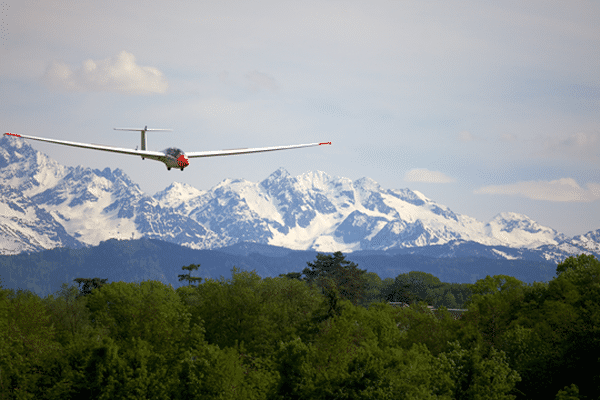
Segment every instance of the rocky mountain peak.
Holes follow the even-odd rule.
[[[535,233],[540,232],[543,228],[533,220],[526,215],[512,212],[503,212],[496,215],[490,222],[490,225],[494,223],[502,226],[502,231],[510,232],[516,229],[526,230],[530,232]]]
[[[310,189],[323,190],[327,190],[332,180],[331,176],[326,173],[322,171],[309,171],[297,177],[299,183],[305,188]]]
[[[368,177],[364,177],[354,181],[354,187],[359,188],[365,191],[379,191],[380,189],[380,185],[374,180]]]
[[[284,179],[290,177],[290,175],[288,171],[285,168],[281,167],[279,168],[271,174],[269,176],[267,179],[271,178],[274,179]]]
[[[282,167],[280,167],[260,183],[260,185],[268,189],[269,187],[278,186],[283,182],[289,180],[291,177],[288,171]]]
[[[161,201],[166,201],[177,200],[180,202],[186,201],[194,197],[200,196],[206,192],[202,191],[188,184],[178,182],[174,182],[163,190],[158,192],[153,196],[156,200]]]

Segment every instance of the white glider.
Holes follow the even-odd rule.
[[[189,164],[189,158],[222,156],[243,154],[310,147],[324,145],[331,145],[331,142],[326,142],[281,146],[277,146],[257,148],[245,148],[225,150],[207,151],[185,153],[180,149],[173,147],[168,148],[162,151],[154,151],[146,150],[146,132],[155,131],[171,131],[167,129],[148,129],[147,126],[141,129],[123,128],[114,128],[115,130],[132,131],[137,131],[141,132],[141,150],[135,149],[118,148],[104,145],[90,144],[38,137],[12,133],[4,133],[6,135],[58,144],[76,147],[140,156],[144,159],[146,158],[163,162],[169,171],[172,167],[184,170]]]

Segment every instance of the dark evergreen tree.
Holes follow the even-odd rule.
[[[80,292],[79,296],[85,296],[91,294],[92,290],[101,288],[103,286],[107,283],[108,279],[101,279],[97,277],[95,278],[75,278],[74,281],[77,282],[80,287]]]
[[[342,252],[336,252],[331,255],[319,253],[315,262],[306,262],[309,268],[305,268],[302,273],[306,276],[306,281],[310,284],[314,283],[323,289],[332,290],[325,287],[330,285],[325,285],[326,280],[331,280],[339,293],[341,298],[349,300],[355,305],[365,298],[367,282],[365,276],[366,270],[359,269],[357,264],[346,260]]]
[[[289,272],[291,273],[283,274],[278,275],[281,277],[285,277],[289,279],[303,280],[302,279],[302,273],[294,272]]]
[[[182,269],[185,270],[190,271],[186,274],[182,274],[178,275],[179,281],[183,281],[184,280],[188,281],[188,286],[192,285],[192,284],[197,282],[198,284],[202,281],[202,277],[193,277],[191,276],[191,272],[197,270],[200,266],[200,264],[191,264],[188,266],[183,266]]]

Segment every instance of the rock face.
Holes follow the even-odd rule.
[[[92,170],[88,168],[63,166],[34,150],[22,139],[4,136],[0,140],[0,206],[3,210],[0,227],[4,233],[0,247],[1,255],[62,246],[74,247],[97,244],[111,238],[155,238],[197,249],[217,248],[243,242],[250,242],[279,246],[298,250],[339,251],[404,249],[453,243],[472,242],[487,246],[504,246],[508,248],[544,249],[550,259],[579,251],[598,252],[600,248],[600,230],[569,239],[551,228],[542,226],[524,215],[513,213],[502,213],[485,223],[465,215],[458,214],[411,189],[385,189],[368,177],[354,181],[341,177],[333,177],[321,171],[314,171],[293,177],[282,167],[260,182],[226,179],[206,192],[178,182],[149,197],[119,169]],[[514,258],[518,256],[506,253],[506,257]]]

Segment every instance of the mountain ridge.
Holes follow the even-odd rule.
[[[30,290],[42,297],[58,291],[63,283],[72,284],[74,279],[98,277],[112,282],[117,281],[132,282],[155,280],[171,285],[175,288],[184,285],[176,277],[182,273],[181,267],[191,264],[200,264],[200,268],[192,274],[207,279],[230,279],[232,267],[247,271],[254,271],[263,278],[274,277],[291,272],[300,272],[307,266],[306,262],[314,262],[318,253],[310,250],[294,250],[261,244],[245,242],[214,250],[195,249],[156,239],[141,238],[132,240],[109,239],[94,246],[76,249],[58,248],[32,253],[0,256],[0,277],[4,288]],[[480,255],[465,248],[466,257],[457,252],[457,257],[435,257],[436,254],[424,254],[439,251],[441,246],[428,246],[424,248],[400,249],[388,251],[358,251],[347,255],[347,259],[358,264],[359,268],[377,274],[381,279],[394,278],[400,274],[415,271],[431,273],[444,282],[471,283],[488,275],[506,274],[528,283],[536,281],[547,281],[555,277],[556,263],[537,260],[508,260],[501,257],[485,258],[486,245],[476,244],[483,251]]]
[[[456,213],[419,192],[408,189],[385,189],[367,176],[356,180],[329,175],[322,171],[309,171],[293,177],[283,168],[279,168],[260,182],[252,182],[242,179],[226,179],[208,190],[200,190],[183,183],[175,182],[152,196],[147,195],[120,169],[93,170],[89,168],[62,166],[42,153],[36,151],[22,139],[3,137],[0,141],[0,179],[5,187],[14,191],[4,195],[2,206],[8,210],[13,204],[26,204],[34,210],[44,211],[51,239],[39,231],[31,233],[29,240],[24,233],[28,229],[25,219],[0,222],[0,227],[8,232],[24,232],[11,235],[12,241],[0,241],[0,254],[12,254],[16,251],[38,251],[42,248],[70,245],[75,247],[95,245],[110,238],[156,238],[197,249],[215,249],[241,242],[250,242],[299,250],[332,251],[386,250],[415,248],[461,242],[520,249],[543,249],[552,260],[577,252],[598,252],[600,248],[600,229],[570,238],[551,228],[543,226],[524,215],[510,212],[499,213],[487,223]],[[519,257],[496,248],[507,257]]]

